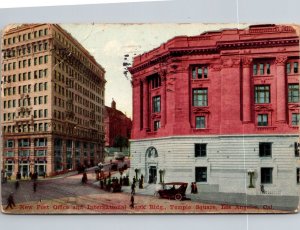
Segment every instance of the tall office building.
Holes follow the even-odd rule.
[[[2,40],[1,127],[3,139],[3,167],[8,175],[14,176],[18,170],[23,176],[35,171],[40,175],[46,174],[51,175],[75,169],[80,165],[93,165],[102,160],[103,156],[104,136],[103,120],[105,81],[104,77],[105,71],[95,60],[84,47],[59,25],[55,24],[25,24],[8,30],[4,34]]]

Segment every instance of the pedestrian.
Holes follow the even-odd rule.
[[[130,205],[130,206],[133,210],[134,206],[134,196],[135,195],[131,194]]]
[[[86,172],[84,172],[82,178],[82,184],[86,184],[87,182],[88,181]]]
[[[198,192],[197,186],[195,181],[194,183],[194,193],[197,194]]]
[[[12,209],[14,209],[12,208],[16,206],[14,200],[13,193],[10,193],[10,194],[7,199],[7,205],[5,209],[8,209],[10,207]]]
[[[21,180],[21,173],[18,171],[16,175],[16,178],[17,180]]]
[[[15,189],[18,190],[19,186],[19,182],[20,181],[16,180],[15,185]]]
[[[37,190],[37,182],[35,180],[33,183],[33,191],[36,192]]]
[[[134,195],[135,193],[135,186],[136,188],[135,183],[134,181],[131,186],[131,194]]]

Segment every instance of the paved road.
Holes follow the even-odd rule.
[[[162,199],[152,196],[139,194],[135,196],[135,205],[134,209],[130,208],[130,193],[113,193],[105,192],[95,185],[95,175],[91,170],[88,174],[89,181],[87,185],[81,185],[81,179],[82,175],[73,175],[65,177],[38,181],[37,190],[35,193],[33,190],[33,185],[31,181],[21,181],[19,189],[15,191],[14,183],[10,182],[2,185],[2,202],[4,209],[6,206],[6,200],[10,193],[14,191],[14,196],[16,207],[12,209],[5,210],[6,213],[15,213],[19,214],[34,213],[39,213],[43,214],[52,213],[62,214],[84,213],[88,214],[111,213],[151,213],[155,214],[164,213],[214,213],[219,212],[223,213],[248,212],[253,213],[264,212],[267,210],[249,208],[249,209],[233,206],[229,209],[223,205],[203,204],[187,200],[185,201],[178,201]]]

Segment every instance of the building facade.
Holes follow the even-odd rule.
[[[115,152],[123,151],[128,152],[128,146],[117,147],[116,145],[116,141],[118,142],[122,142],[126,141],[127,142],[130,138],[132,123],[131,119],[129,118],[122,112],[116,108],[116,102],[113,100],[111,104],[111,107],[105,106],[104,120],[105,134],[105,144],[106,150],[108,153],[117,151]],[[117,141],[116,138],[120,138]]]
[[[3,137],[2,155],[3,167],[9,176],[14,176],[18,170],[23,176],[36,171],[40,175],[51,175],[75,169],[80,165],[93,165],[102,160],[103,156],[104,138],[103,115],[104,109],[105,71],[95,60],[82,45],[77,42],[70,34],[57,24],[26,24],[8,30],[3,34],[2,45],[2,54],[1,117],[1,129]]]
[[[153,183],[161,181],[170,182],[175,181],[192,182],[196,181],[200,192],[246,193],[255,195],[264,193],[294,195],[300,192],[300,163],[298,143],[299,129],[299,37],[292,26],[278,25],[257,25],[244,29],[225,29],[221,31],[206,32],[198,36],[189,37],[185,36],[174,37],[155,49],[135,57],[131,69],[133,88],[133,126],[131,144],[132,166],[132,176],[135,169],[145,176],[146,182]]]

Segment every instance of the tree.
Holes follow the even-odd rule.
[[[114,139],[113,147],[117,147],[120,148],[120,152],[122,152],[123,147],[128,147],[128,138],[120,135],[117,135]]]

